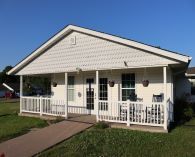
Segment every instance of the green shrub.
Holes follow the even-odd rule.
[[[103,121],[99,122],[95,125],[96,130],[97,129],[105,129],[109,127],[108,123],[103,122]]]
[[[191,119],[192,119],[194,112],[193,114],[193,110],[191,106],[188,106],[188,107],[184,109],[184,118],[187,122],[188,121]]]
[[[194,114],[193,107],[194,105],[190,103],[189,103],[183,98],[179,99],[177,99],[175,100],[174,109],[174,119],[176,123],[183,123],[190,120],[192,118]]]

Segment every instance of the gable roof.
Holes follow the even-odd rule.
[[[191,57],[177,53],[167,50],[158,48],[153,46],[144,44],[136,41],[127,39],[112,35],[101,32],[96,31],[80,27],[72,25],[69,25],[63,29],[56,34],[44,43],[38,48],[34,51],[28,56],[7,73],[9,75],[14,74],[24,67],[31,61],[38,56],[44,51],[52,45],[58,41],[63,37],[70,33],[70,32],[75,31],[90,35],[115,42],[129,46],[143,50],[148,51],[157,55],[163,56],[168,58],[182,62],[187,63],[191,60]]]

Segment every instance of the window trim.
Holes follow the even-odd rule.
[[[137,83],[136,85],[137,79],[137,74],[135,72],[131,72],[127,73],[128,72],[124,73],[121,73],[121,78],[120,76],[121,81],[120,86],[120,101],[124,101],[122,99],[122,90],[125,89],[134,89],[136,94],[137,92]],[[125,74],[134,74],[135,78],[135,87],[133,88],[122,88],[122,75]]]
[[[99,78],[99,96],[98,100],[103,101],[108,101],[108,78],[106,77],[103,77]],[[100,84],[100,79],[107,79],[106,85],[107,87],[107,92],[106,90],[107,94],[107,99],[105,100],[101,100],[100,97],[100,92],[101,94],[100,90],[101,92],[100,87],[102,84]],[[104,90],[103,92],[105,92]]]
[[[73,102],[75,101],[75,76],[68,76],[68,87],[67,85],[68,96],[67,94],[68,101]],[[69,100],[69,90],[73,90],[73,100]],[[74,78],[73,81],[73,85],[70,85],[74,87],[70,87],[69,84],[69,77],[73,77]]]

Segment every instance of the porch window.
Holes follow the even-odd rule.
[[[99,81],[99,100],[105,100],[103,101],[108,100],[108,79],[106,78],[100,78]],[[108,103],[102,103],[104,104],[101,103],[100,107],[99,105],[99,110],[103,110],[107,111],[108,109]]]
[[[195,95],[195,79],[191,79],[191,95]]]
[[[100,78],[99,81],[99,89],[100,89],[99,93],[100,91],[99,96],[99,100],[108,100],[108,88],[107,84],[108,80],[107,78]]]
[[[133,94],[135,94],[135,74],[131,73],[132,74],[122,74],[122,101],[126,101],[126,100],[131,98],[129,97]]]
[[[75,80],[74,76],[68,76],[68,101],[74,101],[74,82]]]

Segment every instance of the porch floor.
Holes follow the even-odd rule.
[[[67,121],[81,122],[84,123],[95,124],[96,122],[96,117],[95,115],[79,114],[68,113],[68,119],[63,118]],[[19,114],[21,116],[34,117],[43,119],[48,120],[54,120],[58,118],[55,116],[44,115],[40,116],[40,114],[32,113],[27,113],[24,112]]]
[[[95,124],[96,122],[96,116],[95,115],[91,115],[77,114],[68,113],[68,119],[66,120],[71,121],[80,122],[84,123]]]

